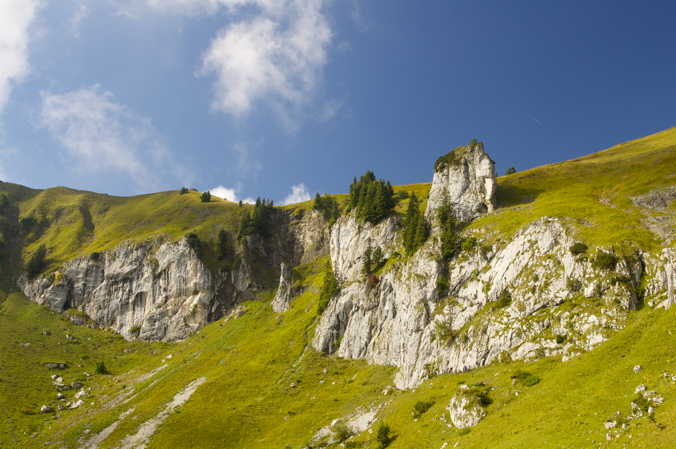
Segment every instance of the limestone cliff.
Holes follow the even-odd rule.
[[[97,325],[114,330],[129,339],[136,338],[155,340],[178,340],[187,337],[206,324],[221,317],[240,301],[253,298],[256,291],[262,288],[269,288],[269,273],[275,271],[281,262],[294,265],[326,253],[326,227],[320,215],[313,212],[298,216],[292,216],[280,210],[274,220],[275,233],[267,239],[254,235],[242,239],[230,267],[211,272],[185,238],[176,242],[150,241],[139,243],[124,243],[111,250],[71,260],[57,271],[30,281],[24,276],[19,279],[19,286],[27,297],[58,312],[73,308],[83,312]],[[283,268],[282,277],[289,271]]]
[[[464,222],[469,221],[486,212],[492,212],[495,207],[496,177],[495,164],[485,151],[483,143],[477,142],[467,146],[459,147],[437,160],[431,189],[425,214],[428,219],[433,219],[434,213],[443,204],[444,198],[448,200],[456,219]]]
[[[475,244],[461,245],[450,260],[442,259],[441,227],[436,225],[438,208],[448,206],[458,222],[467,222],[495,209],[495,167],[479,142],[455,150],[437,161],[425,215],[432,234],[414,254],[404,254],[400,216],[392,214],[376,224],[359,220],[354,212],[342,215],[332,226],[316,211],[275,209],[271,232],[267,236],[251,235],[239,239],[232,263],[212,272],[185,240],[126,243],[112,250],[67,262],[58,271],[30,281],[23,277],[19,283],[26,296],[59,312],[73,307],[87,314],[94,322],[131,338],[179,340],[226,313],[240,301],[253,298],[258,290],[277,288],[271,307],[280,314],[293,307],[292,268],[328,254],[340,290],[324,308],[311,343],[318,351],[400,368],[394,382],[401,388],[416,387],[423,379],[442,373],[469,370],[499,360],[527,360],[558,354],[566,360],[595,347],[624,325],[629,312],[641,306],[646,297],[648,306],[668,307],[675,303],[676,257],[672,248],[649,253],[637,249],[621,253],[612,248],[570,250],[576,242],[572,225],[561,217],[542,217],[527,224],[507,238],[486,242],[478,231],[465,231],[462,237],[476,237]],[[364,277],[362,268],[366,253],[376,247],[388,262],[376,272]]]

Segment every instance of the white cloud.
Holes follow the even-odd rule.
[[[252,178],[256,178],[262,169],[262,164],[257,160],[253,160],[251,156],[251,150],[248,144],[242,143],[237,143],[233,145],[233,150],[237,155],[238,159],[237,164],[237,168],[240,175]]]
[[[70,22],[71,27],[71,31],[75,37],[80,37],[80,27],[82,22],[88,17],[90,12],[88,4],[88,0],[79,0],[77,3],[77,7],[74,13],[71,17]]]
[[[279,0],[275,2],[262,0],[223,0],[217,3],[228,6],[231,10],[246,6],[257,8],[258,14],[224,27],[213,41],[204,56],[201,74],[215,74],[214,98],[212,104],[214,109],[236,116],[242,116],[249,112],[257,101],[266,100],[288,112],[289,108],[299,107],[311,101],[322,69],[327,61],[327,50],[332,38],[332,32],[324,14],[325,0]]]
[[[282,203],[283,205],[298,203],[311,200],[311,196],[306,187],[303,183],[301,183],[296,185],[292,186],[290,194],[284,199]]]
[[[138,186],[155,187],[168,184],[165,181],[168,176],[182,182],[188,180],[188,174],[174,162],[150,120],[135,113],[124,105],[115,102],[112,94],[101,90],[98,86],[94,86],[59,94],[43,91],[42,98],[41,121],[56,140],[60,142],[77,164],[88,171],[107,172],[111,170],[124,173],[130,176]]]
[[[240,198],[238,198],[237,193],[238,189],[234,188],[228,188],[222,185],[211,189],[209,191],[211,194],[218,197],[232,202],[236,202],[240,201]],[[252,204],[256,202],[251,198],[245,198],[241,200],[243,203]]]
[[[21,81],[29,72],[28,52],[29,30],[32,23],[41,4],[40,0],[0,0],[0,111],[4,108],[9,98],[13,85]]]
[[[336,117],[340,114],[344,107],[344,101],[336,99],[332,99],[327,101],[323,104],[321,109],[318,115],[318,120],[322,122],[326,122],[330,121]]]

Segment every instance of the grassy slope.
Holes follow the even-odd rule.
[[[73,447],[86,427],[96,432],[111,424],[124,409],[136,407],[132,418],[124,421],[101,447],[113,447],[125,436],[134,432],[140,423],[156,415],[173,395],[197,377],[205,376],[207,381],[178,413],[173,414],[159,430],[149,447],[237,448],[299,447],[307,441],[317,426],[381,398],[381,389],[392,381],[393,369],[369,365],[360,361],[347,361],[321,355],[306,347],[316,318],[317,291],[323,274],[315,271],[326,262],[319,261],[305,269],[307,291],[296,299],[294,308],[284,316],[272,313],[269,304],[271,292],[262,295],[262,301],[246,302],[247,313],[238,319],[213,323],[183,343],[162,345],[158,354],[148,355],[150,348],[158,348],[148,343],[139,343],[138,354],[146,354],[145,360],[137,361],[133,374],[126,371],[132,366],[121,360],[111,366],[114,376],[97,376],[91,398],[96,403],[73,411],[62,412],[58,421],[41,415],[31,416],[30,431],[40,432],[39,438],[22,440],[28,447],[42,447],[43,442],[51,443],[47,447]],[[162,380],[154,385],[150,379],[136,386],[140,396],[122,407],[107,409],[106,405],[141,373],[147,372],[165,362],[171,365],[154,378]],[[54,396],[46,373],[40,373],[31,383],[38,385],[31,401],[21,401],[16,405],[34,410],[42,403],[39,399]],[[8,302],[12,308],[1,319],[18,321],[19,328],[26,314],[46,314],[38,307],[16,297]],[[16,366],[34,357],[19,351],[11,355]],[[21,367],[17,366],[6,375],[22,375]],[[103,351],[119,354],[122,347],[114,347]],[[173,356],[168,362],[162,358],[169,353]],[[59,346],[53,345],[50,350],[59,352]],[[6,328],[0,324],[0,334]],[[34,340],[44,340],[34,335]]]
[[[209,203],[200,203],[199,192],[190,192],[182,196],[176,191],[171,191],[131,197],[119,197],[73,190],[59,187],[42,191],[20,203],[21,217],[32,216],[39,221],[45,218],[50,224],[42,234],[24,249],[24,254],[30,254],[42,244],[47,246],[50,261],[54,267],[69,259],[114,247],[123,241],[141,241],[150,238],[162,237],[177,239],[190,232],[195,232],[204,240],[215,241],[220,230],[236,231],[242,210],[237,204],[215,198]]]
[[[666,312],[647,309],[632,314],[628,327],[593,351],[566,363],[551,358],[532,363],[497,364],[467,373],[438,376],[415,390],[382,395],[382,388],[391,382],[393,369],[319,355],[307,347],[316,320],[317,286],[321,283],[320,262],[304,268],[306,290],[285,315],[273,314],[268,303],[270,293],[261,296],[261,300],[244,303],[248,310],[241,318],[213,323],[181,344],[126,343],[105,332],[76,327],[15,295],[4,304],[0,318],[0,337],[6,346],[2,348],[2,410],[9,410],[12,421],[4,420],[4,431],[22,443],[13,447],[75,447],[87,428],[96,433],[114,422],[122,412],[134,406],[135,412],[120,424],[101,448],[114,448],[124,436],[135,433],[141,423],[156,415],[173,396],[194,379],[203,376],[208,380],[180,410],[170,415],[151,440],[148,448],[301,448],[319,428],[363,405],[387,404],[379,419],[388,422],[398,436],[390,448],[437,449],[445,442],[465,448],[484,448],[489,440],[492,448],[626,447],[627,439],[605,443],[603,423],[618,410],[627,415],[635,386],[642,382],[665,397],[653,423],[644,417],[631,426],[632,448],[670,448],[676,440],[676,385],[659,377],[665,371],[676,373],[676,308]],[[83,369],[91,370],[95,359],[105,359],[115,375],[89,378],[93,390],[86,407],[60,413],[60,417],[21,414],[21,410],[34,410],[55,396],[46,371],[38,362],[63,359],[85,366],[67,370],[63,377],[74,380]],[[467,434],[449,428],[439,419],[460,382],[471,384],[483,382],[493,387],[487,418]],[[168,368],[134,387],[140,394],[127,404],[107,409],[113,398],[133,385],[135,378],[167,362]],[[510,376],[520,368],[540,376],[542,382],[532,387],[511,384]],[[415,402],[433,400],[436,404],[416,422],[411,415]],[[66,328],[80,339],[80,345],[64,345],[60,335]],[[374,448],[373,433],[354,437],[365,448]],[[40,328],[52,328],[52,337],[38,336]],[[33,342],[29,352],[16,344],[24,340]],[[644,367],[638,375],[631,371],[636,363]],[[122,349],[134,348],[128,355]]]
[[[471,229],[484,228],[490,235],[504,237],[512,234],[524,225],[544,215],[564,217],[576,227],[580,239],[595,245],[615,245],[632,242],[646,249],[653,249],[659,245],[654,235],[643,226],[641,211],[631,203],[630,197],[675,184],[676,164],[676,127],[650,136],[618,145],[607,150],[573,160],[539,167],[514,174],[499,179],[498,200],[500,207],[497,213],[479,219],[472,223]]]
[[[60,315],[28,302],[21,294],[11,294],[0,306],[0,408],[3,417],[0,421],[0,448],[21,447],[20,442],[31,441],[30,436],[52,422],[52,416],[35,414],[43,404],[57,405],[56,392],[51,383],[50,374],[61,374],[67,382],[81,381],[88,385],[109,385],[109,376],[84,377],[84,371],[94,375],[96,361],[104,361],[113,372],[127,371],[143,363],[150,355],[150,351],[158,350],[168,346],[162,343],[126,342],[121,337],[108,332],[75,325]],[[66,362],[70,367],[65,370],[49,370],[43,362]],[[75,392],[65,392],[70,400]],[[67,341],[65,334],[72,336],[73,340]]]

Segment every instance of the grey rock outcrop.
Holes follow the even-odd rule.
[[[150,340],[179,340],[185,338],[208,323],[225,315],[241,301],[253,298],[258,289],[272,287],[264,274],[283,265],[281,277],[289,280],[290,267],[328,254],[328,227],[320,214],[315,211],[293,215],[281,210],[274,217],[275,234],[265,239],[253,234],[242,240],[233,268],[212,273],[184,238],[175,242],[154,240],[137,243],[124,243],[112,249],[93,256],[74,259],[67,262],[56,272],[30,280],[23,276],[17,283],[28,298],[57,312],[75,308],[84,314],[71,314],[75,323],[92,324],[111,329],[129,339],[138,338]],[[285,298],[277,302],[288,304],[291,286],[288,282]]]
[[[153,242],[123,244],[113,250],[102,253],[96,258],[86,257],[75,259],[67,263],[56,273],[30,281],[23,279],[19,282],[27,297],[58,312],[73,308],[82,311],[100,326],[112,329],[127,338],[175,340],[185,338],[209,321],[211,317],[222,312],[226,305],[220,302],[212,275],[185,240],[165,243]]]
[[[477,399],[471,393],[466,385],[461,385],[459,391],[453,396],[447,409],[450,415],[450,420],[454,427],[462,429],[475,426],[486,416],[486,412]]]
[[[494,211],[495,206],[496,178],[495,164],[484,150],[482,142],[457,148],[437,161],[425,215],[431,221],[434,217],[436,211],[443,203],[445,198],[450,202],[455,218],[466,223],[483,213]]]
[[[291,271],[286,263],[282,263],[280,270],[280,278],[278,287],[272,302],[272,308],[275,312],[280,313],[287,311],[289,309],[292,298],[292,294]]]
[[[529,359],[558,354],[567,359],[592,348],[607,338],[609,330],[622,328],[628,311],[637,307],[636,284],[643,274],[641,264],[621,259],[613,272],[595,268],[587,258],[573,256],[568,249],[575,241],[561,222],[553,218],[543,218],[522,229],[510,241],[487,248],[475,248],[459,255],[447,266],[439,262],[439,242],[435,235],[412,257],[395,262],[370,285],[364,280],[358,269],[367,245],[381,246],[386,257],[394,254],[398,240],[396,227],[390,219],[374,225],[359,223],[355,218],[348,216],[340,219],[332,230],[330,255],[334,271],[341,284],[340,293],[329,303],[316,329],[313,345],[318,350],[348,358],[364,358],[372,363],[399,366],[394,383],[400,388],[414,387],[426,378],[440,373],[465,371],[502,359]],[[444,277],[448,291],[440,291],[437,281]]]

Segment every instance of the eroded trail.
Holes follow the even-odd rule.
[[[144,449],[155,431],[170,414],[179,407],[186,403],[197,389],[201,385],[207,380],[205,377],[200,377],[189,384],[181,391],[175,395],[171,401],[154,417],[143,423],[139,428],[136,433],[125,438],[118,447],[121,449]]]
[[[97,434],[95,435],[80,447],[82,449],[97,449],[102,442],[111,435],[118,426],[122,420],[123,420],[134,411],[134,408],[130,408],[121,414],[120,415],[117,420]]]

